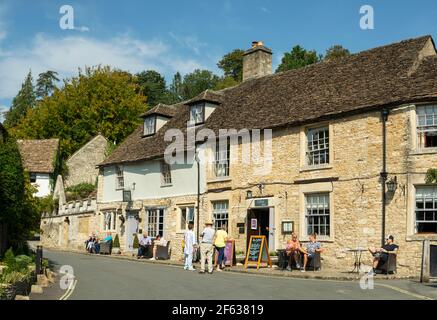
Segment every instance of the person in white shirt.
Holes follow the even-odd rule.
[[[161,246],[166,247],[167,245],[167,240],[164,239],[164,237],[160,237],[162,236],[158,234],[155,238],[155,239],[153,243],[154,247],[153,248],[153,257],[150,259],[148,260],[156,260],[156,254],[158,246]]]
[[[205,227],[201,234],[202,239],[200,244],[201,256],[201,268],[200,273],[205,273],[205,260],[208,259],[208,273],[211,274],[213,273],[213,258],[214,248],[213,243],[214,239],[215,231],[212,227],[213,223],[210,221],[205,222]]]
[[[152,238],[147,235],[147,232],[144,232],[139,241],[139,245],[137,257],[139,259],[145,257],[147,252],[148,252],[149,248],[152,244]]]
[[[184,252],[185,264],[184,269],[192,271],[196,270],[193,268],[192,262],[193,258],[193,254],[197,245],[197,243],[195,235],[193,231],[193,223],[189,223],[188,226],[188,230],[185,234],[184,239],[185,246],[184,244]]]

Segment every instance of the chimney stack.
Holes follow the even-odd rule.
[[[272,73],[272,51],[268,48],[264,46],[263,42],[259,41],[253,41],[251,49],[247,50],[244,54],[243,59],[243,81],[268,75]]]

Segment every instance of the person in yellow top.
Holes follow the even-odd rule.
[[[220,229],[216,232],[214,240],[214,245],[218,253],[218,258],[217,271],[222,271],[222,270],[225,266],[224,267],[225,261],[224,252],[225,250],[226,242],[228,239],[228,235],[226,231],[226,226],[227,225],[223,224]]]

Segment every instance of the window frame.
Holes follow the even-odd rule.
[[[186,232],[184,231],[188,230],[188,225],[191,221],[194,225],[195,221],[195,218],[196,212],[194,204],[193,205],[189,205],[183,206],[180,207],[179,226],[179,230],[182,232]],[[188,220],[187,215],[188,212],[189,214],[189,210],[192,210],[192,220]]]
[[[305,228],[304,232],[307,237],[314,232],[318,234],[316,235],[321,238],[330,238],[333,236],[332,231],[332,220],[331,197],[331,192],[322,191],[320,192],[313,192],[304,194],[304,219],[305,223],[304,224]],[[323,195],[326,200],[327,208],[329,213],[327,214],[308,214],[309,205],[308,204],[308,197],[319,197]],[[319,221],[317,224],[315,223],[310,224],[309,219],[309,217],[318,217]],[[324,217],[328,217],[328,222],[320,223],[320,218]],[[325,233],[323,235],[320,231],[322,225],[325,229]],[[316,232],[315,227],[317,226],[319,230]],[[311,231],[309,230],[310,226],[311,224]],[[322,204],[317,202],[316,204]],[[323,209],[326,210],[326,208]]]
[[[220,150],[220,143],[216,143],[214,152],[213,169],[214,177],[218,179],[222,179],[230,177],[230,154],[231,148],[230,139],[228,136],[227,138],[226,153],[226,157],[222,158],[224,151]],[[218,174],[218,172],[222,170],[224,167],[224,174]]]
[[[212,206],[212,214],[214,226],[215,230],[219,230],[221,226],[225,223],[227,228],[227,233],[229,229],[229,200],[215,200],[211,202]],[[221,208],[216,208],[217,203],[218,204],[227,204]]]
[[[117,217],[116,212],[112,211],[106,211],[104,212],[103,213],[103,231],[116,231],[117,224],[116,217]],[[110,215],[109,222],[106,222],[106,215],[108,214]],[[108,225],[109,223],[109,227],[108,229]]]
[[[420,150],[437,150],[437,145],[433,146],[426,146],[427,133],[433,132],[436,137],[437,135],[437,104],[425,104],[421,105],[415,105],[415,124],[416,138],[415,136],[416,144],[416,148]],[[426,113],[430,108],[432,108],[432,113]],[[421,125],[421,117],[424,121]],[[431,123],[428,123],[431,117]],[[425,112],[421,112],[422,109]]]
[[[204,123],[205,121],[205,103],[198,103],[196,104],[190,105],[189,112],[189,123],[192,125],[199,125]],[[201,118],[198,122],[197,116],[199,113],[196,113],[196,118],[193,118],[193,110],[199,108],[200,108],[200,113]]]
[[[331,163],[331,139],[330,128],[329,124],[319,126],[315,127],[309,127],[305,129],[305,156],[304,165],[310,168],[324,166],[329,166]],[[321,148],[310,150],[310,134],[315,135],[315,133],[319,133],[324,131],[324,138],[320,139],[320,137],[316,140],[311,140],[311,142],[315,141],[319,141],[318,146],[324,143],[325,147]],[[315,154],[319,153],[318,154],[319,163],[315,163]],[[324,154],[325,162],[321,163],[320,160],[322,157],[322,151]],[[320,143],[321,139],[326,140],[326,138],[328,142]],[[311,144],[314,146],[314,143]]]
[[[143,125],[143,135],[144,137],[153,135],[156,133],[156,129],[157,119],[156,115],[152,115],[144,118]],[[148,121],[151,120],[150,124],[152,125],[152,129],[151,132],[146,132],[146,121]],[[147,126],[147,128],[151,128],[149,127]]]
[[[148,234],[152,237],[154,237],[158,234],[159,234],[163,237],[164,237],[164,233],[165,213],[165,209],[163,208],[148,208],[147,210],[146,208],[147,218],[145,228],[146,229]]]
[[[415,235],[425,235],[423,234],[437,235],[437,225],[435,232],[429,231],[420,232],[418,227],[419,223],[425,224],[429,223],[430,224],[437,224],[437,187],[428,185],[415,185],[414,204],[414,218],[413,222],[414,222],[413,230]],[[427,191],[423,191],[423,197],[420,199],[423,200],[423,207],[418,209],[418,197],[419,189],[431,189],[431,198],[426,197]],[[433,203],[433,208],[426,208],[426,199],[431,199],[432,205]],[[418,218],[418,211],[422,211],[424,219],[420,220]],[[433,219],[427,219],[427,214],[428,212],[433,215]]]
[[[171,165],[163,160],[161,161],[160,162],[161,181],[161,186],[171,186],[172,184],[172,180]]]
[[[124,190],[125,183],[124,178],[124,169],[123,165],[116,165],[115,168],[116,187],[116,190]]]

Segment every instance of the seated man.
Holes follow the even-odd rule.
[[[156,253],[159,245],[160,246],[166,247],[167,245],[167,240],[166,240],[158,234],[155,238],[154,242],[153,243],[154,247],[153,248],[153,257],[149,260],[156,260]]]
[[[399,247],[398,245],[394,244],[394,237],[390,234],[386,239],[386,244],[380,248],[368,248],[369,252],[373,255],[373,275],[376,275],[375,271],[377,268],[379,264],[383,264],[387,261],[389,257],[389,253],[397,250]]]
[[[302,272],[306,272],[305,271],[308,261],[310,261],[314,258],[316,253],[319,252],[324,252],[319,241],[318,243],[316,239],[317,235],[314,233],[309,236],[309,243],[306,244],[306,248],[301,250],[301,251],[304,255],[304,264],[302,269],[301,270]]]
[[[148,236],[147,232],[144,232],[139,241],[139,245],[137,257],[139,259],[145,256],[148,248],[152,245],[152,238]]]
[[[300,262],[301,246],[297,236],[295,233],[292,233],[292,239],[287,242],[286,253],[286,254],[289,258],[289,262],[287,268],[288,271],[291,271],[291,267],[294,260],[295,263],[297,268],[300,269]]]

